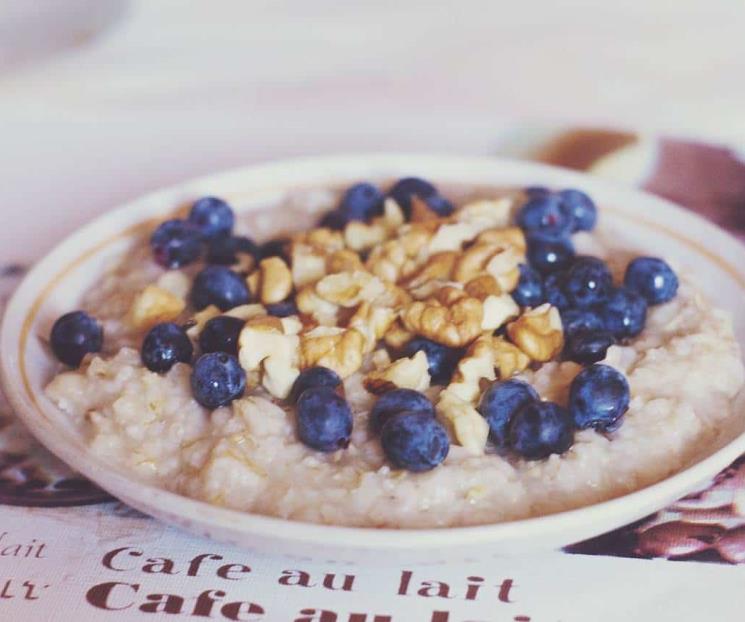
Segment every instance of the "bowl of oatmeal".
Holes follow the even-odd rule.
[[[665,201],[572,172],[536,164],[477,158],[418,156],[359,156],[309,159],[257,166],[209,177],[153,194],[105,215],[66,239],[31,271],[8,306],[1,342],[4,389],[26,425],[50,450],[110,493],[144,512],[196,532],[262,550],[348,561],[465,559],[568,544],[642,517],[694,488],[745,451],[745,414],[742,407],[744,321],[739,315],[745,291],[745,250],[721,229]]]

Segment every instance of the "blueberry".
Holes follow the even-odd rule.
[[[525,194],[530,198],[547,195],[551,194],[551,190],[548,187],[536,185],[537,186],[529,186],[524,189]]]
[[[545,302],[545,295],[543,281],[539,273],[527,264],[519,264],[520,277],[517,285],[512,294],[513,299],[519,306],[526,307],[535,307]]]
[[[568,267],[571,263],[574,257],[574,248],[570,239],[566,238],[553,238],[535,234],[528,236],[527,243],[527,257],[531,266],[540,272],[545,274],[560,271]]]
[[[385,393],[377,400],[370,413],[369,420],[371,429],[375,432],[379,431],[385,424],[391,416],[403,411],[420,411],[426,413],[429,417],[434,417],[434,407],[427,397],[421,393],[411,389],[394,389]]]
[[[580,330],[570,333],[567,338],[564,353],[566,359],[585,365],[589,365],[595,363],[604,359],[608,349],[614,342],[614,338],[610,332],[601,329],[599,330]]]
[[[621,287],[614,290],[600,310],[600,314],[606,328],[617,340],[638,335],[643,329],[646,321],[647,303],[642,295],[626,287]]]
[[[424,201],[431,211],[432,210],[438,217],[446,217],[451,215],[455,209],[454,205],[447,199],[438,194],[425,198]]]
[[[203,353],[216,352],[222,352],[234,355],[238,355],[238,341],[240,333],[245,324],[243,320],[238,318],[227,316],[217,316],[207,321],[202,330],[199,336],[199,345]]]
[[[329,368],[320,366],[304,369],[297,377],[293,385],[288,400],[294,404],[303,392],[308,389],[322,386],[334,389],[343,389],[342,384],[342,380],[336,372]]]
[[[224,266],[208,266],[198,273],[194,281],[191,292],[192,305],[198,310],[202,309],[212,304],[225,311],[237,306],[250,303],[250,294],[244,279],[235,272]]]
[[[595,228],[597,217],[597,209],[595,204],[589,196],[580,190],[572,189],[567,189],[559,192],[558,195],[563,204],[569,207],[573,216],[573,230],[578,231],[582,230],[589,231]]]
[[[239,260],[239,255],[250,255],[255,258],[258,254],[258,247],[252,239],[244,236],[223,235],[215,238],[209,241],[206,259],[208,263],[222,265],[231,265],[235,263]]]
[[[318,224],[319,227],[324,227],[336,230],[341,230],[345,228],[350,219],[338,210],[332,210],[323,215]]]
[[[586,309],[566,308],[560,310],[564,334],[569,337],[578,332],[603,330],[605,325],[599,313],[594,309]]]
[[[399,179],[388,191],[388,196],[394,199],[401,208],[408,220],[411,213],[411,199],[413,195],[425,201],[429,198],[438,195],[436,187],[429,182],[420,178],[413,177]]]
[[[286,300],[281,302],[272,304],[267,304],[266,307],[267,313],[272,316],[281,318],[293,315],[297,315],[299,311],[294,300]]]
[[[229,235],[233,229],[235,218],[232,208],[223,200],[215,197],[203,197],[195,202],[192,206],[188,218],[189,222],[197,228],[203,237],[207,240],[222,236]]]
[[[354,185],[347,189],[342,197],[338,207],[338,211],[349,220],[369,221],[374,217],[383,214],[383,205],[385,198],[384,194],[374,185],[366,182],[362,182]]]
[[[624,281],[625,285],[641,294],[649,304],[654,305],[669,301],[676,295],[679,283],[676,274],[664,260],[652,257],[639,257],[630,262],[626,271]]]
[[[297,429],[299,439],[307,446],[322,452],[331,452],[345,448],[349,445],[353,424],[351,409],[345,399],[336,393],[332,387],[324,386],[318,386],[304,390],[297,401]]]
[[[570,308],[570,303],[564,291],[563,286],[565,275],[563,272],[555,272],[547,276],[544,282],[544,288],[545,302],[547,302],[561,311],[566,310]]]
[[[451,348],[422,337],[416,337],[408,342],[403,349],[404,356],[410,357],[423,350],[428,360],[428,369],[433,384],[448,384],[456,365],[460,359],[461,351]]]
[[[282,258],[288,265],[291,263],[289,251],[290,240],[286,238],[276,238],[263,243],[259,248],[257,260],[275,256]]]
[[[541,194],[532,196],[519,210],[517,216],[517,224],[528,234],[535,233],[554,238],[567,236],[572,232],[574,224],[571,208],[565,205],[557,196],[548,194]]]
[[[580,429],[593,428],[603,431],[608,431],[628,409],[630,398],[629,384],[623,374],[609,366],[596,363],[580,372],[571,383],[569,395],[569,409],[574,420],[576,427]]]
[[[611,272],[605,263],[598,258],[584,256],[576,258],[568,270],[563,283],[563,288],[571,305],[582,308],[590,307],[606,301],[613,287]]]
[[[202,355],[198,358],[192,371],[191,380],[192,393],[197,402],[209,409],[214,409],[226,405],[244,394],[246,382],[246,376],[236,357],[222,352],[213,352]]]
[[[523,457],[530,460],[543,459],[552,454],[561,454],[570,448],[573,442],[574,430],[571,416],[566,409],[553,402],[531,401],[524,406],[515,413],[509,427],[509,444],[514,451]]]
[[[449,439],[445,428],[433,417],[428,413],[420,411],[403,411],[392,416],[383,427],[381,434],[381,442],[384,453],[393,466],[415,472],[423,472],[431,470],[444,461],[449,451]]]
[[[174,269],[185,266],[197,260],[201,254],[203,245],[200,232],[191,224],[185,221],[175,219],[164,222],[157,227],[150,239],[150,245],[156,262],[163,267]]]
[[[86,354],[100,351],[103,343],[103,331],[101,326],[93,317],[82,311],[73,311],[63,315],[56,320],[52,328],[50,338],[51,349],[58,360],[71,367],[78,367]]]
[[[149,331],[143,341],[141,351],[141,359],[146,368],[151,371],[159,373],[169,371],[177,362],[190,363],[192,358],[193,348],[191,341],[182,327],[174,323],[159,323]]]
[[[490,438],[497,447],[502,448],[507,447],[509,425],[515,413],[528,403],[539,399],[537,392],[528,384],[519,380],[508,380],[501,382],[495,382],[483,394],[478,410],[488,423],[490,430]]]

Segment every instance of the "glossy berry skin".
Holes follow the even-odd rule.
[[[203,247],[202,237],[199,231],[191,224],[185,221],[175,219],[164,222],[157,227],[150,239],[150,244],[155,261],[165,268],[174,269],[182,267],[194,262],[200,257]]]
[[[221,311],[226,311],[234,307],[250,302],[250,294],[244,279],[237,273],[224,266],[208,266],[198,273],[194,281],[191,292],[192,305],[198,310],[203,309],[211,304],[216,305]]]
[[[621,287],[614,290],[600,310],[601,317],[606,328],[615,338],[620,339],[637,336],[643,330],[646,321],[647,307],[647,302],[640,294],[626,287]]]
[[[530,186],[523,189],[525,193],[529,198],[534,198],[551,194],[551,190],[545,186]]]
[[[411,197],[416,196],[425,201],[429,198],[438,195],[436,187],[429,182],[420,178],[412,177],[399,179],[388,191],[388,196],[395,200],[402,210],[408,220],[411,213]]]
[[[295,403],[303,392],[308,389],[322,386],[331,388],[335,390],[342,390],[342,380],[336,372],[328,368],[320,366],[304,369],[297,377],[293,385],[288,399],[291,403]]]
[[[235,221],[235,217],[232,209],[224,200],[214,197],[207,196],[198,200],[193,204],[188,217],[189,222],[197,228],[205,240],[208,240],[231,234]]]
[[[623,374],[609,366],[596,363],[580,372],[571,383],[569,397],[569,409],[578,429],[594,428],[601,431],[609,431],[628,409],[630,398],[629,384]]]
[[[209,320],[204,326],[199,336],[199,343],[202,353],[217,352],[222,352],[233,355],[238,355],[238,341],[240,333],[245,324],[244,320],[228,316],[218,316]]]
[[[214,352],[201,355],[195,362],[191,377],[191,386],[193,395],[196,401],[208,409],[214,409],[228,404],[244,394],[246,382],[246,376],[236,357],[222,352]]]
[[[668,301],[675,297],[679,284],[677,275],[664,260],[652,257],[638,257],[629,263],[624,278],[624,283],[627,287],[636,291],[643,296],[650,305],[660,304]]]
[[[294,300],[286,300],[281,302],[272,304],[267,304],[266,307],[267,313],[272,316],[281,318],[293,315],[297,315],[299,311]]]
[[[263,243],[259,248],[257,261],[270,257],[276,256],[281,258],[289,265],[291,264],[289,253],[290,240],[286,238],[276,238]]]
[[[519,268],[520,275],[518,283],[512,294],[514,300],[520,307],[535,307],[545,302],[545,296],[543,280],[540,274],[534,269],[528,265],[520,263]]]
[[[349,222],[349,218],[339,211],[337,210],[331,210],[322,216],[318,223],[318,227],[325,227],[334,230],[343,230]]]
[[[574,223],[571,211],[557,196],[549,194],[534,194],[520,209],[517,214],[517,224],[528,234],[540,234],[546,237],[556,238],[568,236],[572,232]]]
[[[193,355],[193,347],[191,341],[183,328],[177,324],[168,322],[156,325],[148,332],[143,341],[141,351],[141,359],[146,368],[153,372],[162,373],[171,369],[177,362],[190,363]]]
[[[587,308],[603,302],[608,299],[609,295],[613,288],[612,275],[604,261],[594,257],[577,257],[568,270],[564,279],[563,288],[571,305],[580,308]]]
[[[605,325],[599,313],[594,309],[585,309],[567,308],[560,311],[561,315],[563,330],[564,334],[569,337],[578,332],[603,330]]]
[[[207,249],[207,262],[211,264],[224,265],[232,265],[238,261],[240,255],[250,255],[255,258],[258,253],[258,247],[252,239],[244,236],[237,236],[226,235],[219,236],[209,241]]]
[[[530,266],[544,274],[548,274],[566,269],[571,264],[575,254],[574,247],[570,239],[566,238],[557,238],[547,237],[540,235],[529,235],[527,241],[527,256]]]
[[[436,419],[426,412],[418,411],[403,411],[392,416],[384,425],[381,432],[381,445],[386,456],[394,467],[414,472],[423,472],[431,470],[444,461],[448,454],[450,444],[446,430]]]
[[[353,425],[352,412],[346,400],[335,392],[333,388],[325,386],[318,386],[304,390],[299,397],[297,404],[297,430],[299,439],[307,446],[313,449],[324,452],[332,452],[346,448],[349,444]]]
[[[400,412],[407,411],[418,411],[426,413],[429,417],[434,417],[435,413],[433,405],[425,395],[412,389],[406,389],[398,388],[385,393],[377,400],[370,413],[369,420],[371,431],[378,432],[392,416]]]
[[[368,221],[374,217],[382,214],[385,197],[381,190],[374,185],[363,181],[348,188],[342,197],[337,210],[341,214],[349,220]]]
[[[66,365],[77,368],[86,354],[100,351],[103,343],[103,331],[101,326],[93,317],[82,311],[73,311],[63,315],[56,320],[52,328],[50,338],[50,346],[57,359]]]
[[[457,364],[460,359],[461,351],[440,344],[422,337],[417,337],[412,339],[404,346],[403,351],[404,356],[410,357],[423,350],[428,360],[428,370],[433,384],[448,384]]]
[[[573,231],[591,231],[595,227],[597,220],[597,209],[595,204],[589,196],[580,190],[572,189],[566,189],[561,191],[557,194],[558,198],[570,209],[573,217]]]
[[[547,276],[544,281],[544,291],[545,301],[563,312],[571,307],[570,303],[564,291],[563,286],[565,275],[563,272],[555,272]]]
[[[566,409],[553,402],[532,401],[516,412],[513,417],[509,427],[509,445],[517,453],[524,458],[530,460],[536,460],[545,458],[552,454],[561,454],[568,450],[573,443],[574,435],[574,428],[571,416]]]
[[[428,197],[424,200],[429,209],[431,210],[440,217],[446,217],[451,215],[455,209],[454,205],[448,200],[437,193],[436,195]]]
[[[605,359],[608,348],[616,341],[610,332],[602,330],[580,330],[569,334],[566,340],[564,352],[565,358],[583,365],[589,365]]]
[[[500,448],[506,447],[508,443],[508,432],[510,423],[516,412],[529,403],[540,399],[538,394],[528,383],[518,380],[508,380],[501,382],[496,382],[484,392],[478,409],[489,425],[490,431],[489,437],[495,445]]]

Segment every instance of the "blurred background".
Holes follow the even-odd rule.
[[[645,172],[661,149],[657,136],[674,137],[683,144],[706,142],[718,154],[710,168],[717,189],[734,183],[743,193],[728,192],[725,199],[737,202],[745,195],[745,176],[736,158],[745,148],[745,3],[740,0],[655,0],[623,2],[588,0],[351,1],[311,0],[0,0],[0,256],[20,261],[33,259],[91,216],[147,191],[199,174],[282,156],[365,151],[422,151],[531,157],[588,168],[629,182]],[[687,159],[679,150],[673,176],[685,175]]]

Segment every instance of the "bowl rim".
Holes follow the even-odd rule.
[[[482,525],[432,528],[395,528],[353,527],[307,522],[229,509],[175,493],[127,476],[115,467],[90,452],[80,453],[62,437],[54,435],[54,428],[19,371],[25,364],[20,354],[21,317],[28,323],[29,313],[21,308],[29,298],[37,301],[43,288],[52,286],[47,271],[70,246],[77,245],[91,252],[89,237],[92,231],[114,225],[121,220],[132,221],[135,215],[140,219],[133,226],[140,227],[153,221],[139,218],[143,213],[160,212],[161,219],[174,209],[174,196],[188,193],[190,188],[228,183],[233,177],[269,175],[292,170],[343,171],[350,163],[360,166],[377,164],[394,169],[426,169],[436,163],[440,166],[475,166],[481,170],[500,169],[502,177],[523,177],[536,182],[578,187],[590,193],[612,193],[619,197],[651,205],[684,220],[740,256],[739,265],[745,266],[745,248],[728,233],[707,220],[664,199],[575,171],[537,163],[488,157],[421,154],[394,154],[374,153],[284,159],[264,164],[250,165],[200,177],[152,192],[105,212],[66,237],[33,266],[16,289],[7,305],[0,333],[0,378],[5,394],[19,417],[41,443],[66,463],[115,496],[141,510],[144,499],[161,511],[183,517],[195,516],[195,522],[207,522],[229,531],[249,532],[254,536],[333,546],[343,543],[353,548],[428,549],[439,547],[446,533],[449,545],[487,543],[492,544],[512,539],[519,530],[521,539],[565,532],[572,523],[602,523],[606,532],[609,514],[620,516],[617,527],[628,521],[624,510],[631,503],[646,513],[662,507],[661,500],[672,501],[714,475],[745,452],[745,432],[710,454],[658,482],[605,501],[551,514]],[[667,233],[692,244],[727,267],[727,272],[745,288],[745,272],[701,244],[682,235],[676,227],[667,227]],[[309,187],[330,187],[333,182],[319,179]],[[40,289],[35,287],[37,280],[46,284]],[[147,207],[163,201],[161,208]],[[31,311],[31,321],[38,311],[38,307]],[[279,183],[286,190],[295,186]],[[345,177],[343,172],[330,177]]]

